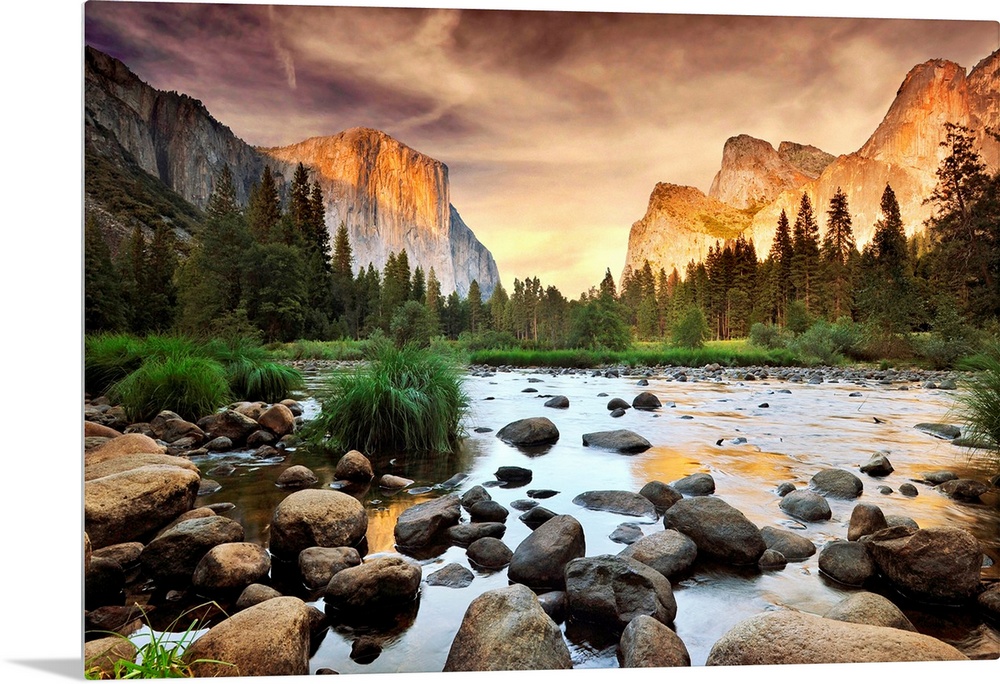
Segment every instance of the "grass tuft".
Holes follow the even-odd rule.
[[[976,458],[980,459],[986,467],[1000,475],[1000,345],[969,359],[968,363],[973,370],[977,371],[963,392],[959,396],[959,414],[964,423],[963,436],[974,442],[991,445],[991,448],[976,450]]]
[[[196,421],[200,418],[213,412],[230,401],[231,395],[224,368],[219,362],[203,357],[168,356],[149,358],[135,371],[115,384],[109,391],[109,398],[122,405],[129,419],[133,421],[149,421],[162,410],[170,410],[189,420]]]

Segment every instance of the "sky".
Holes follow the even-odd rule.
[[[120,59],[153,87],[186,93],[204,102],[211,114],[251,145],[280,146],[358,126],[375,127],[449,166],[452,204],[495,257],[507,288],[515,278],[536,277],[572,298],[599,281],[608,267],[617,279],[624,264],[629,228],[642,217],[656,182],[690,185],[708,192],[728,137],[746,133],[777,145],[784,140],[814,145],[835,155],[856,151],[877,127],[908,70],[930,58],[946,58],[970,68],[1000,45],[996,21],[799,18],[601,12],[608,4],[582,12],[480,10],[366,7],[233,5],[91,2],[85,5],[85,42]]]

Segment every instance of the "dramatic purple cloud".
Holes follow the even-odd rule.
[[[535,275],[573,297],[600,280],[606,267],[621,272],[630,224],[641,218],[654,183],[665,181],[709,189],[726,139],[743,132],[777,144],[784,140],[812,144],[836,155],[857,150],[879,124],[908,69],[931,58],[947,58],[969,68],[999,46],[996,21],[714,16],[577,12],[89,2],[85,10],[86,42],[121,59],[153,87],[184,92],[203,101],[211,113],[251,145],[282,145],[360,125],[380,128],[414,148],[449,164],[454,206],[496,257],[504,282]]]

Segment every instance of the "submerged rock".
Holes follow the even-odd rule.
[[[809,522],[828,520],[832,517],[832,512],[826,499],[815,492],[808,490],[795,490],[782,497],[778,507],[795,518]]]
[[[629,454],[641,453],[652,447],[650,442],[636,433],[626,429],[618,430],[591,433],[583,434],[582,441],[584,446],[597,448]]]
[[[691,475],[684,477],[672,483],[672,487],[681,493],[693,496],[706,496],[715,492],[715,482],[713,477],[707,473],[696,473]]]
[[[463,588],[471,584],[475,576],[470,570],[457,563],[449,563],[449,564],[427,576],[427,584],[431,586],[442,586],[452,588]]]
[[[820,493],[831,497],[843,499],[853,499],[859,497],[863,490],[863,483],[854,474],[842,469],[825,469],[815,474],[810,481],[810,485]]]
[[[807,559],[816,553],[816,546],[812,541],[789,530],[766,526],[760,529],[768,549],[772,549],[781,553],[787,561],[799,561]]]
[[[602,511],[638,517],[642,517],[655,521],[658,517],[655,507],[647,498],[629,491],[613,490],[601,490],[584,492],[574,498],[573,503],[592,510]]]

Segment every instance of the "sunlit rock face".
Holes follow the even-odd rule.
[[[84,76],[85,98],[85,142],[101,155],[122,165],[129,156],[142,170],[157,178],[189,202],[202,209],[206,207],[215,179],[227,164],[232,172],[238,198],[245,202],[253,182],[260,177],[263,167],[262,156],[234,134],[230,129],[213,118],[201,102],[186,95],[156,90],[141,80],[120,61],[88,46],[85,51]]]
[[[390,255],[405,249],[411,269],[420,265],[427,274],[432,266],[444,294],[457,290],[460,295],[465,295],[473,278],[478,281],[484,296],[488,296],[500,279],[492,255],[475,237],[451,204],[447,165],[412,149],[383,132],[368,128],[353,128],[333,136],[312,138],[286,147],[261,149],[278,163],[278,169],[289,179],[299,161],[309,168],[325,195],[327,224],[332,236],[341,222],[347,226],[357,268],[365,268],[369,262],[381,270]]]
[[[744,222],[745,236],[753,242],[759,258],[767,257],[782,209],[793,224],[804,193],[809,197],[822,236],[825,232],[828,204],[839,187],[847,194],[857,246],[862,249],[873,237],[875,223],[881,218],[880,201],[886,184],[891,185],[898,201],[907,236],[921,230],[934,209],[923,202],[935,188],[937,167],[948,152],[939,144],[945,139],[947,122],[971,128],[981,157],[993,172],[1000,166],[1000,143],[987,133],[987,128],[1000,129],[1000,50],[980,62],[970,72],[950,61],[935,59],[916,66],[907,74],[881,124],[858,151],[835,158],[811,146],[782,143],[777,151],[768,143],[742,134],[727,140],[720,170],[713,181],[708,199],[718,201],[716,206],[691,200],[695,189],[664,195],[654,203],[661,187],[677,187],[659,183],[644,218],[632,225],[625,270],[640,268],[647,257],[655,268],[676,265],[681,276],[687,260],[701,260],[719,237],[735,237],[740,209],[747,215]],[[725,226],[725,230],[711,230],[710,226]]]

